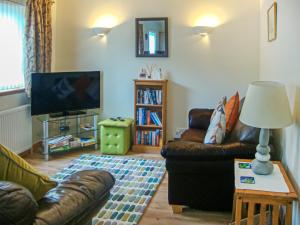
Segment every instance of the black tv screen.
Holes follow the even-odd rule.
[[[67,113],[65,112],[87,109],[100,108],[100,71],[89,71],[87,72],[69,72],[47,73],[33,73],[32,76],[31,99],[31,114],[36,115],[54,113]]]

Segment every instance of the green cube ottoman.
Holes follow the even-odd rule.
[[[131,146],[131,130],[133,122],[133,119],[124,119],[124,121],[119,121],[121,120],[114,121],[110,119],[108,119],[97,123],[100,127],[100,132],[101,153],[106,154],[116,154],[123,155],[127,153]]]

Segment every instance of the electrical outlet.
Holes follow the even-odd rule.
[[[174,136],[175,139],[180,139],[182,134],[184,134],[182,133],[188,129],[186,128],[176,128],[175,138]]]

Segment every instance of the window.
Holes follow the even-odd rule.
[[[24,65],[23,54],[24,42],[25,16],[25,6],[21,4],[11,1],[0,1],[0,91],[8,91],[8,90],[24,88]]]
[[[156,52],[156,33],[154,32],[149,32],[149,48],[150,54],[155,54]]]

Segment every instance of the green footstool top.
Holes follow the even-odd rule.
[[[98,125],[112,127],[125,127],[123,128],[131,126],[132,122],[133,124],[133,119],[127,118],[125,119],[123,120],[125,121],[116,120],[116,121],[109,119],[99,122]]]

